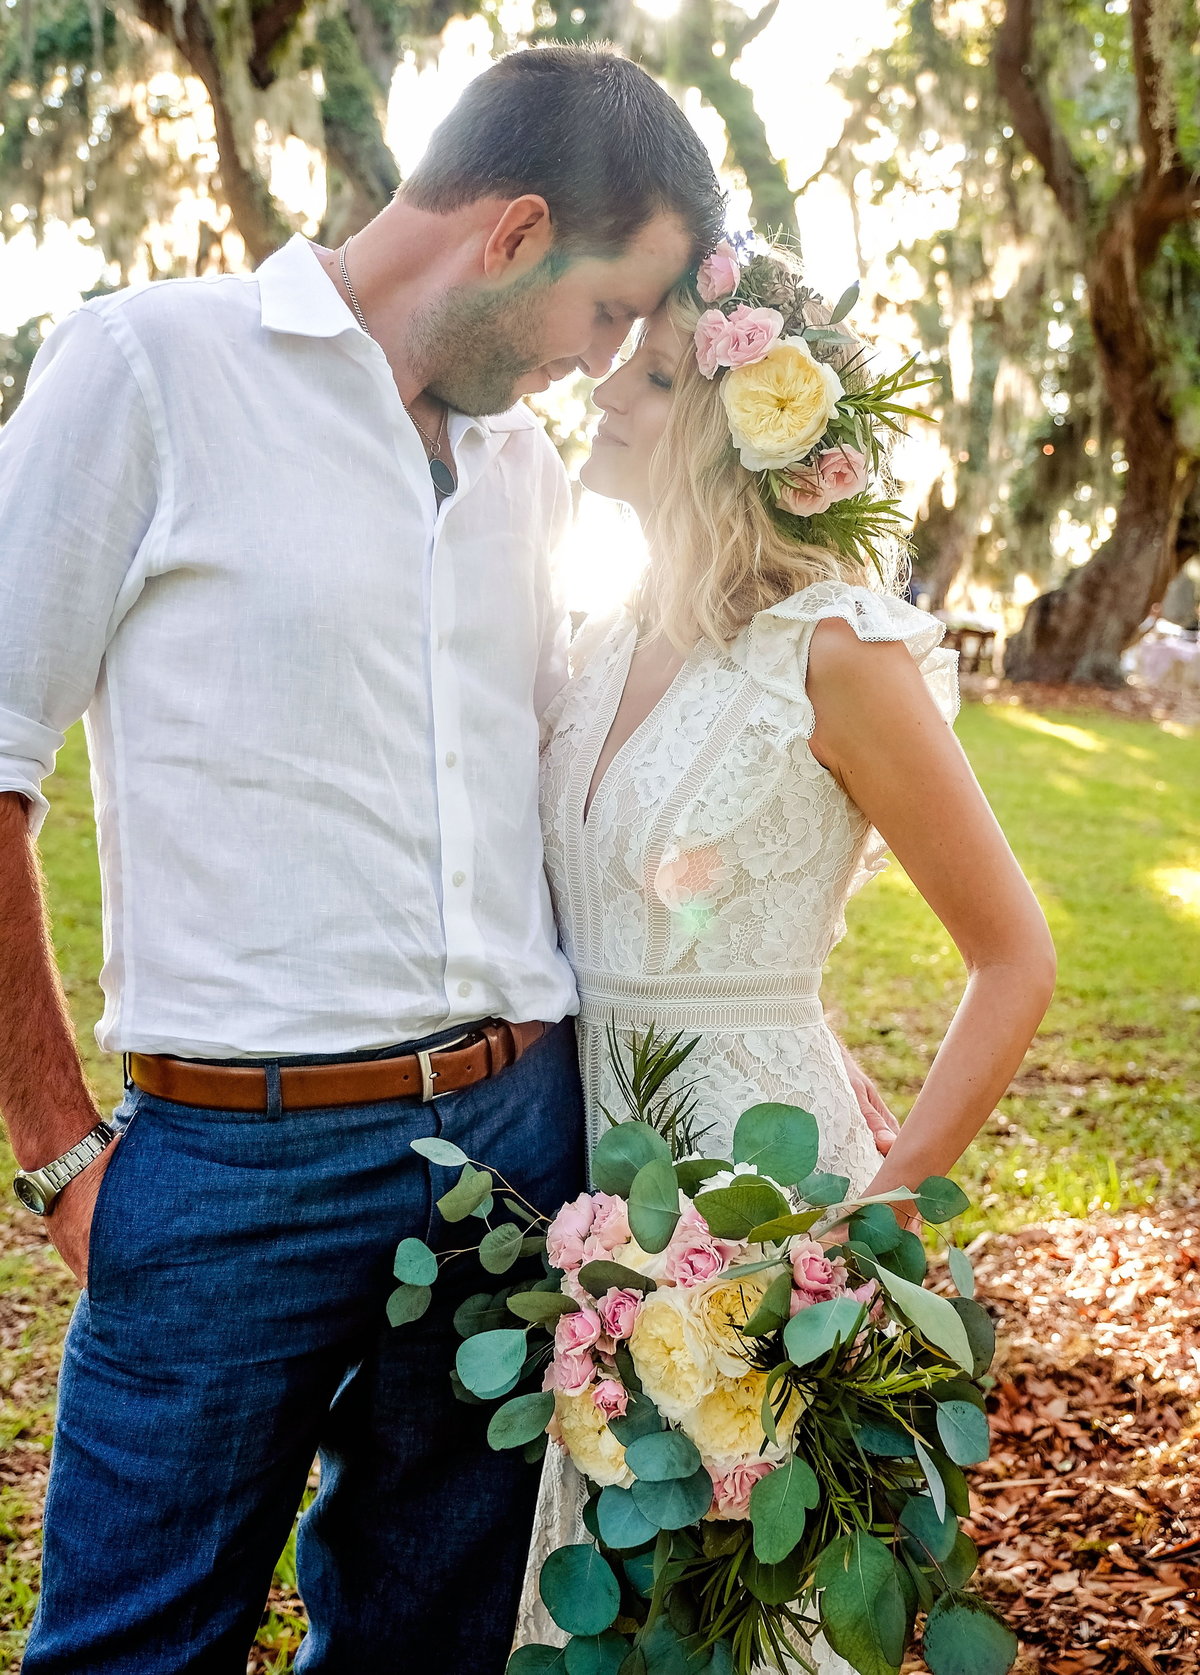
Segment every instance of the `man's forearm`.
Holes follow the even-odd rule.
[[[0,1105],[18,1162],[25,1168],[38,1168],[76,1143],[97,1121],[96,1103],[87,1087],[51,945],[35,848],[29,834],[25,800],[17,793],[0,793]]]

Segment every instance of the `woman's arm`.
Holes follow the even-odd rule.
[[[1018,1069],[1053,994],[1056,956],[1045,920],[957,741],[939,713],[908,649],[901,642],[863,643],[848,624],[830,619],[816,626],[810,652],[808,690],[817,719],[810,747],[883,837],[957,946],[967,968],[967,987],[926,1080],[872,1184],[872,1190],[918,1186],[925,1177],[949,1172],[982,1128]]]

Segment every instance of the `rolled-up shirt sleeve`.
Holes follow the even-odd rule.
[[[33,831],[38,830],[48,808],[40,784],[51,772],[67,728],[81,716],[94,695],[106,647],[129,597],[139,552],[154,521],[160,486],[158,451],[143,390],[126,355],[106,322],[85,306],[56,329],[36,357],[24,399],[0,435],[0,791],[17,791],[29,799]]]

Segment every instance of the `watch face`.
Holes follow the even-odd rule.
[[[44,1194],[35,1182],[25,1175],[18,1175],[14,1182],[14,1192],[27,1209],[38,1215],[46,1214],[46,1199]]]

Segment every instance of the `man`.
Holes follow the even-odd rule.
[[[557,455],[518,397],[578,370],[601,377],[628,330],[719,237],[723,203],[704,149],[670,98],[633,65],[604,52],[554,49],[510,56],[471,84],[398,199],[340,253],[293,241],[250,278],[166,284],[89,303],[52,336],[0,449],[0,1095],[30,1204],[86,1289],[68,1335],[47,1511],[42,1600],[24,1664],[30,1675],[241,1671],[316,1450],[323,1480],[299,1541],[299,1575],[312,1626],[299,1662],[308,1671],[503,1670],[528,1536],[536,1473],[487,1447],[479,1412],[452,1399],[453,1311],[472,1281],[447,1279],[423,1321],[393,1333],[383,1314],[395,1244],[411,1234],[454,1248],[434,1204],[455,1178],[412,1153],[411,1139],[445,1132],[549,1210],[583,1184],[580,1100],[569,1020],[575,1004],[542,878],[536,803],[537,705],[563,678],[564,635],[547,568],[570,503]],[[87,709],[105,897],[104,1048],[132,1056],[115,1145],[84,1082],[46,942],[29,837],[63,731]]]

